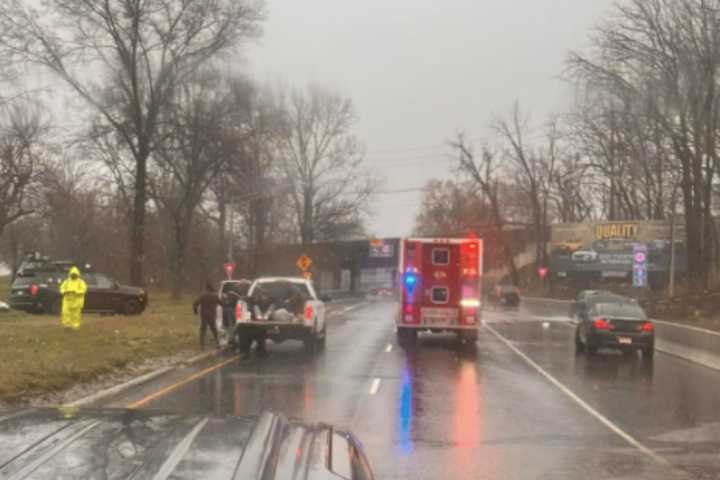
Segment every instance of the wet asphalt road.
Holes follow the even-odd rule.
[[[315,356],[305,353],[300,342],[269,345],[269,356],[230,360],[228,364],[160,396],[158,391],[224,360],[218,359],[176,372],[112,400],[112,406],[125,406],[155,392],[156,397],[141,408],[220,415],[255,415],[267,409],[310,421],[324,421],[351,428],[362,441],[378,479],[711,479],[720,478],[720,373],[659,352],[653,361],[606,351],[593,358],[574,355],[573,326],[557,318],[547,323],[530,312],[485,311],[485,322],[476,349],[458,348],[451,336],[423,336],[413,351],[400,350],[394,338],[393,302],[359,303],[352,312],[338,306],[330,318],[327,349]]]

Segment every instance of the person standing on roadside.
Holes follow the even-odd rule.
[[[203,348],[205,345],[205,338],[208,327],[213,335],[217,346],[219,347],[219,342],[217,328],[215,323],[216,311],[217,307],[221,305],[218,293],[209,281],[206,284],[205,292],[200,295],[193,303],[193,310],[196,315],[200,313],[201,320],[200,331],[200,343]]]
[[[82,310],[84,305],[87,286],[80,276],[80,272],[78,268],[74,266],[68,271],[68,278],[61,283],[60,288],[60,293],[62,297],[62,315],[61,319],[63,327],[75,330],[80,329]]]

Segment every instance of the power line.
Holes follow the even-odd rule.
[[[449,163],[457,161],[457,158],[432,156],[433,157],[422,158],[424,157],[416,158],[400,159],[397,161],[393,161],[374,159],[365,162],[367,166],[388,167],[393,167],[417,164],[440,163]]]
[[[380,195],[395,194],[407,193],[420,192],[424,190],[424,187],[413,187],[411,188],[391,190],[381,190],[375,193]]]
[[[418,146],[410,147],[387,148],[379,149],[374,149],[368,150],[368,153],[380,153],[389,154],[410,152],[424,150],[431,150],[444,149],[449,147],[444,144],[437,144],[435,145]]]

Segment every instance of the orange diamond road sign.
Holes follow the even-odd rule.
[[[374,247],[380,247],[382,246],[384,242],[382,239],[372,237],[369,241],[370,245]]]
[[[305,272],[309,269],[312,264],[312,260],[308,255],[304,254],[297,259],[296,264],[298,268],[304,272]]]

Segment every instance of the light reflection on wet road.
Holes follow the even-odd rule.
[[[146,408],[220,415],[256,415],[267,408],[310,421],[324,421],[351,428],[362,441],[379,479],[616,479],[720,478],[720,373],[659,353],[653,362],[608,352],[591,359],[574,354],[573,329],[563,322],[552,322],[547,329],[531,314],[512,312],[485,312],[485,318],[496,331],[613,424],[673,464],[674,468],[665,467],[623,440],[548,381],[486,329],[482,330],[476,351],[458,348],[450,335],[423,336],[417,348],[407,352],[394,344],[393,303],[373,303],[330,321],[327,350],[314,357],[304,353],[301,344],[294,342],[269,346],[270,354],[266,358],[251,357],[226,366],[149,404]],[[154,382],[113,401],[114,406],[127,404],[162,386]]]

